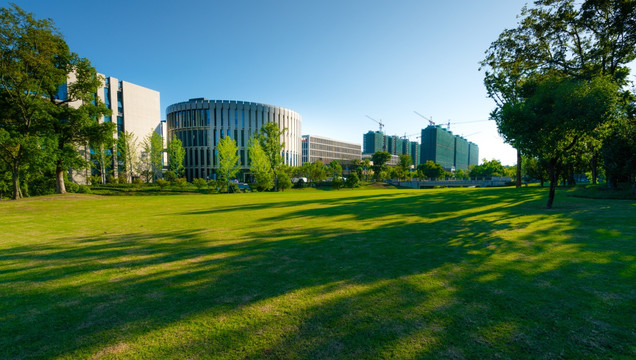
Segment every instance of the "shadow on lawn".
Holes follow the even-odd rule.
[[[243,241],[210,242],[203,228],[151,234],[128,234],[114,239],[109,236],[64,239],[51,245],[15,247],[0,253],[0,321],[0,354],[2,358],[116,356],[140,349],[122,349],[117,345],[141,343],[147,357],[303,358],[466,358],[503,357],[526,358],[549,357],[631,357],[635,344],[634,227],[612,231],[612,242],[598,246],[604,233],[588,222],[596,213],[580,207],[544,215],[538,191],[501,190],[449,193],[414,193],[261,204],[238,207],[213,207],[183,214],[187,217],[245,211],[277,208],[276,216],[266,216],[258,220],[268,225],[282,217],[300,222],[320,219],[333,225],[267,230],[253,229]],[[341,217],[360,222],[362,229],[336,226]],[[180,338],[163,341],[161,332],[176,326]],[[370,226],[374,221],[397,214],[398,218],[382,226]],[[191,322],[199,324],[190,328],[182,326]]]

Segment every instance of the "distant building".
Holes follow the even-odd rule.
[[[479,149],[478,145],[472,142],[468,142],[468,166],[475,166],[479,164]]]
[[[302,163],[313,163],[320,160],[325,164],[327,164],[334,160],[348,160],[361,159],[361,145],[340,141],[330,139],[313,135],[302,135]]]
[[[363,135],[363,154],[372,154],[379,151],[387,151],[387,147],[385,139],[386,138],[383,132],[377,131],[370,131]]]
[[[429,160],[439,163],[445,170],[459,169],[466,170],[469,166],[478,164],[478,146],[462,137],[454,134],[438,125],[436,126],[431,125],[424,129],[422,129],[420,154],[420,162],[424,163]]]
[[[113,113],[109,116],[102,117],[99,122],[114,122],[116,126],[115,140],[123,132],[132,133],[137,139],[138,144],[153,131],[162,135],[160,97],[160,92],[112,77],[105,77],[104,84],[97,90],[97,96]],[[90,176],[96,169],[87,168],[85,169],[71,169],[70,178],[75,182],[86,185]],[[80,146],[80,152],[88,162],[91,157],[91,149],[87,146]],[[67,86],[62,86],[58,93],[58,98],[62,99],[66,98]],[[113,164],[112,173],[116,178],[121,169]],[[69,85],[75,80],[74,76],[70,76],[68,81]],[[117,163],[116,153],[112,162]],[[139,174],[131,174],[135,177]]]
[[[420,157],[420,144],[416,142],[409,142],[410,150],[410,154],[413,160],[413,164],[417,167],[417,165],[421,164]]]

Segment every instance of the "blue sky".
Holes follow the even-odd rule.
[[[478,63],[484,56],[484,52],[503,30],[516,25],[516,18],[526,1],[512,0],[448,1],[419,0],[367,1],[356,0],[286,1],[171,1],[111,0],[107,1],[23,0],[15,3],[40,18],[52,18],[64,36],[72,51],[90,59],[98,72],[160,91],[163,118],[167,105],[197,97],[213,99],[260,102],[289,108],[301,114],[304,133],[362,144],[362,133],[379,128],[367,115],[384,122],[386,134],[412,135],[412,141],[428,123],[412,111],[416,111],[440,123],[451,121],[451,132],[465,136],[480,146],[480,158],[497,159],[508,165],[516,163],[516,153],[499,137],[494,122],[486,121],[495,104],[487,98]]]

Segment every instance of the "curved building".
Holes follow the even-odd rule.
[[[251,102],[219,100],[208,100],[204,98],[197,98],[167,106],[166,113],[168,142],[174,136],[182,141],[186,154],[184,163],[185,169],[185,174],[189,181],[195,178],[216,178],[215,170],[218,166],[218,153],[215,146],[224,136],[229,136],[236,141],[239,149],[241,172],[241,180],[245,181],[245,175],[249,172],[248,149],[249,139],[260,130],[265,122],[274,122],[282,129],[288,129],[281,137],[281,141],[285,144],[282,155],[285,164],[293,166],[301,165],[301,115],[291,110],[276,106]]]

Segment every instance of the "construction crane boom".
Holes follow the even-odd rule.
[[[432,120],[432,115],[431,118],[427,118],[421,114],[416,111],[414,111],[414,113],[423,118],[429,122],[429,125],[434,126],[435,126],[435,124]]]
[[[383,129],[384,125],[381,120],[381,118],[379,121],[367,115],[364,115],[368,118],[374,121],[379,124],[380,133],[381,132],[383,132]]]

